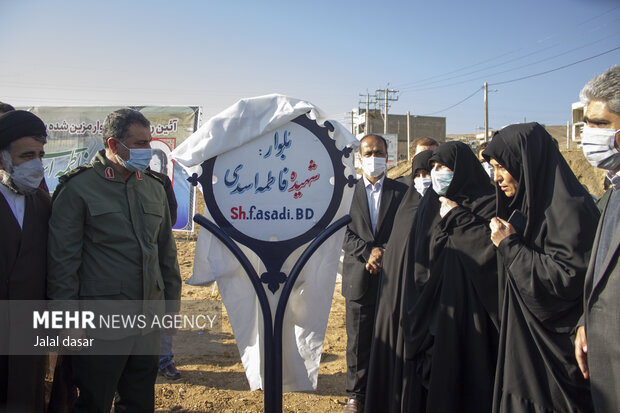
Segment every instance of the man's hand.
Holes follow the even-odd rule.
[[[84,329],[78,328],[70,328],[68,329],[64,329],[60,332],[61,342],[63,338],[67,337],[69,338],[68,343],[75,342],[79,343],[84,342],[80,339],[84,339],[87,337]],[[84,348],[81,346],[65,346],[65,348],[71,351],[78,352]]]
[[[589,373],[587,361],[587,341],[584,326],[579,326],[577,330],[576,337],[574,345],[575,347],[575,356],[576,360],[584,378],[587,379],[589,378]]]
[[[512,234],[516,233],[516,231],[512,225],[506,221],[500,218],[496,217],[491,220],[490,224],[491,234],[491,239],[493,243],[496,247],[506,238]]]
[[[366,265],[366,269],[369,273],[373,274],[377,274],[381,271],[381,267],[382,263],[381,264],[383,254],[385,249],[378,247],[374,247],[371,252],[370,256]]]
[[[440,215],[442,218],[446,216],[452,209],[458,206],[459,205],[455,202],[445,197],[440,197],[439,200],[441,203],[440,211]]]

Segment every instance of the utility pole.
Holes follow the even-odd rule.
[[[488,88],[488,84],[486,81],[484,84],[484,109],[485,115],[484,113],[485,118],[484,131],[485,135],[484,138],[484,142],[488,142],[488,134],[489,130],[488,121],[488,92],[489,92]],[[490,91],[492,92],[496,92],[499,90],[495,89],[494,89]]]
[[[355,112],[354,110],[350,112],[346,112],[345,115],[346,117],[350,117],[351,123],[351,132],[354,136],[355,134],[355,126],[354,122],[355,116]],[[359,108],[358,111],[359,113]]]
[[[367,91],[366,98],[366,130],[367,128],[366,134],[370,134],[371,127],[370,116],[369,107],[370,103],[369,94]]]
[[[409,162],[411,160],[410,147],[410,113],[408,110],[407,115],[407,158]]]
[[[388,130],[388,113],[389,101],[397,101],[399,96],[393,96],[399,93],[399,91],[386,88],[384,89],[377,89],[376,92],[377,94],[375,99],[384,101],[384,134],[387,134]],[[381,98],[379,92],[384,92],[384,96],[385,97]]]
[[[484,142],[488,142],[488,84],[486,81],[484,84],[484,108],[485,112],[484,137]]]
[[[370,110],[370,104],[376,104],[376,100],[371,102],[369,93],[368,92],[364,95],[359,93],[360,98],[365,96],[366,112],[365,129],[364,134],[367,135],[371,133],[371,129]],[[363,103],[365,102],[360,101],[358,105]]]

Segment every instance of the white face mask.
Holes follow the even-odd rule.
[[[596,128],[584,126],[581,137],[583,153],[587,160],[595,167],[608,170],[612,170],[620,165],[620,153],[615,147],[615,136],[620,130],[609,129],[605,128]]]
[[[494,170],[492,165],[491,165],[487,162],[486,162],[481,163],[481,164],[485,170],[488,176],[489,174],[490,179],[493,179],[494,175]]]
[[[380,157],[361,157],[362,165],[362,169],[366,175],[374,178],[379,176],[385,172],[386,166],[386,158]]]
[[[428,177],[417,177],[415,178],[414,179],[414,186],[421,196],[425,196],[424,195],[427,189],[431,186],[432,182],[432,178]]]
[[[447,190],[450,185],[453,178],[454,172],[452,171],[437,171],[433,169],[431,172],[432,185],[433,189],[438,195],[443,196],[446,194]]]
[[[36,158],[28,161],[16,166],[11,167],[12,170],[10,174],[13,183],[20,192],[25,194],[35,192],[40,185],[44,175],[44,169],[40,159]]]

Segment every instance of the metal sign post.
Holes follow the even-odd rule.
[[[339,151],[329,133],[335,129],[328,122],[321,126],[304,114],[288,123],[237,148],[203,162],[201,176],[194,175],[190,180],[194,185],[201,184],[208,209],[215,222],[210,221],[200,214],[193,219],[221,241],[239,261],[249,278],[256,293],[263,317],[264,333],[264,412],[274,413],[282,411],[282,327],[289,296],[301,271],[314,252],[332,235],[350,222],[351,218],[347,215],[333,222],[341,203],[345,186],[353,187],[356,181],[353,175],[345,176],[345,167],[341,159],[350,157],[352,149],[347,147]],[[267,270],[259,275],[236,242],[243,244],[255,252]],[[288,275],[282,272],[282,265],[294,251],[309,243]],[[273,318],[264,284],[273,295],[283,286]]]

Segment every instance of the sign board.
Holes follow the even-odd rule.
[[[238,231],[252,238],[264,241],[289,240],[310,230],[327,211],[334,191],[334,170],[329,154],[321,144],[317,149],[317,139],[313,137],[304,139],[304,135],[311,133],[298,124],[292,123],[286,126],[265,134],[243,147],[224,154],[216,159],[213,172],[215,178],[213,188],[214,197],[218,200],[218,207],[224,211],[230,224]]]
[[[268,272],[260,277],[274,293],[285,279],[280,269],[287,257],[297,248],[314,238],[331,223],[340,205],[345,184],[354,184],[354,177],[345,178],[342,157],[349,156],[351,149],[338,150],[326,127],[321,127],[304,114],[293,120],[237,148],[203,162],[203,174],[197,180],[202,184],[206,204],[214,220],[227,235],[254,250],[265,264]]]
[[[342,156],[348,157],[351,151],[349,147],[338,150],[328,131],[330,124],[323,128],[304,114],[289,122],[252,140],[242,146],[205,161],[202,165],[203,175],[189,179],[195,184],[201,182],[207,207],[217,225],[230,237],[252,249],[262,260],[267,270],[261,277],[261,281],[267,284],[274,294],[287,277],[280,271],[283,263],[293,251],[314,238],[329,225],[339,208],[345,185],[353,186],[356,179],[352,176],[345,178]]]
[[[387,168],[390,168],[396,165],[398,160],[398,134],[385,134],[380,136],[385,138],[388,144],[388,151]]]
[[[48,142],[45,147],[46,154],[43,160],[46,182],[51,192],[58,185],[58,178],[80,165],[90,162],[97,152],[103,148],[103,123],[108,114],[123,107],[101,106],[99,107],[31,107],[19,108],[33,112],[46,123],[48,134]],[[197,129],[199,117],[199,108],[186,106],[178,107],[154,106],[130,107],[143,113],[151,124],[153,156],[150,167],[155,171],[165,173],[170,177],[178,204],[177,221],[172,229],[184,231],[193,231],[193,224],[192,218],[194,211],[194,190],[187,181],[188,176],[184,169],[170,158],[170,152]]]
[[[283,366],[283,330],[286,308],[296,281],[311,256],[327,240],[352,220],[346,215],[334,220],[340,214],[346,186],[350,195],[356,181],[353,175],[345,176],[344,158],[350,158],[352,147],[347,146],[340,150],[331,135],[336,129],[327,121],[324,127],[303,113],[290,121],[284,120],[260,135],[244,141],[238,146],[222,152],[201,163],[202,175],[195,174],[189,179],[194,185],[201,184],[207,208],[215,223],[198,214],[193,218],[230,250],[248,276],[261,309],[263,324],[263,354],[265,411],[271,413],[282,412]],[[261,275],[250,261],[236,243],[243,244],[253,251],[264,265],[265,271]],[[287,340],[306,324],[302,322],[287,330]],[[303,295],[309,297],[313,294],[326,295],[323,290],[308,288]],[[283,266],[289,257],[295,257],[295,263],[289,270]],[[265,284],[274,296],[279,292],[275,300],[268,299]],[[243,318],[254,317],[255,307],[250,305],[252,314],[244,314]],[[229,313],[231,321],[239,316],[233,309]],[[222,297],[226,301],[227,290],[223,282]],[[323,256],[329,256],[335,249],[331,248]],[[250,125],[252,119],[240,119]],[[301,318],[315,314],[298,314]],[[231,117],[228,113],[225,119],[230,123]],[[337,246],[339,251],[342,242],[340,238]],[[296,251],[306,244],[303,252]],[[334,278],[335,272],[325,276]],[[236,309],[243,306],[236,303]],[[304,364],[312,361],[304,359]]]

